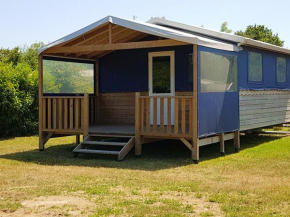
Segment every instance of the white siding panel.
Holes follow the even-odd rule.
[[[275,125],[290,122],[290,90],[240,90],[240,104],[239,102],[240,109],[240,131]]]

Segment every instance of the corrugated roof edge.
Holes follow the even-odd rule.
[[[149,23],[159,25],[165,25],[170,28],[170,26],[172,27],[181,29],[194,32],[194,33],[203,34],[210,37],[226,40],[231,41],[237,43],[238,46],[250,46],[281,53],[285,54],[290,55],[290,50],[282,47],[259,41],[244,37],[216,31],[199,27],[189,25],[180,23],[173,21],[161,18],[152,18],[146,22]]]

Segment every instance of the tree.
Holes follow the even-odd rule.
[[[231,33],[232,31],[233,30],[229,29],[227,25],[229,24],[227,22],[223,22],[225,23],[222,23],[220,31],[222,32]]]
[[[237,35],[249,38],[256,40],[262,41],[268,43],[282,47],[283,47],[284,43],[279,37],[278,34],[274,34],[272,30],[268,28],[263,25],[258,25],[254,24],[256,25],[251,25],[247,26],[246,30],[244,31],[241,30],[234,33]]]

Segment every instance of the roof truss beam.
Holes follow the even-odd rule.
[[[82,46],[64,47],[54,47],[47,49],[47,50],[43,52],[47,54],[52,53],[73,53],[84,52],[105,51],[115,50],[134,49],[147,48],[156,47],[177,46],[182,45],[186,45],[189,43],[177,41],[169,39],[167,40],[146,41],[140,42],[135,42],[121,43],[109,44],[89,45]]]

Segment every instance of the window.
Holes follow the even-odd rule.
[[[55,60],[48,58],[43,60],[43,93],[72,93],[74,94],[79,93],[94,93],[94,64],[90,63],[70,62],[62,60]]]
[[[232,92],[237,91],[237,56],[233,55],[216,54],[208,52],[204,52],[200,52],[200,56],[201,84],[201,92]]]
[[[249,52],[248,61],[248,81],[251,82],[261,82],[263,81],[262,74],[262,54],[254,52]]]
[[[175,67],[174,58],[174,52],[172,51],[167,51],[163,52],[150,52],[148,58],[149,56],[149,94],[152,95],[156,94],[159,95],[170,95],[174,93],[174,78],[174,65]]]
[[[276,79],[277,83],[286,83],[287,79],[286,72],[286,58],[281,57],[277,57],[276,60]]]

